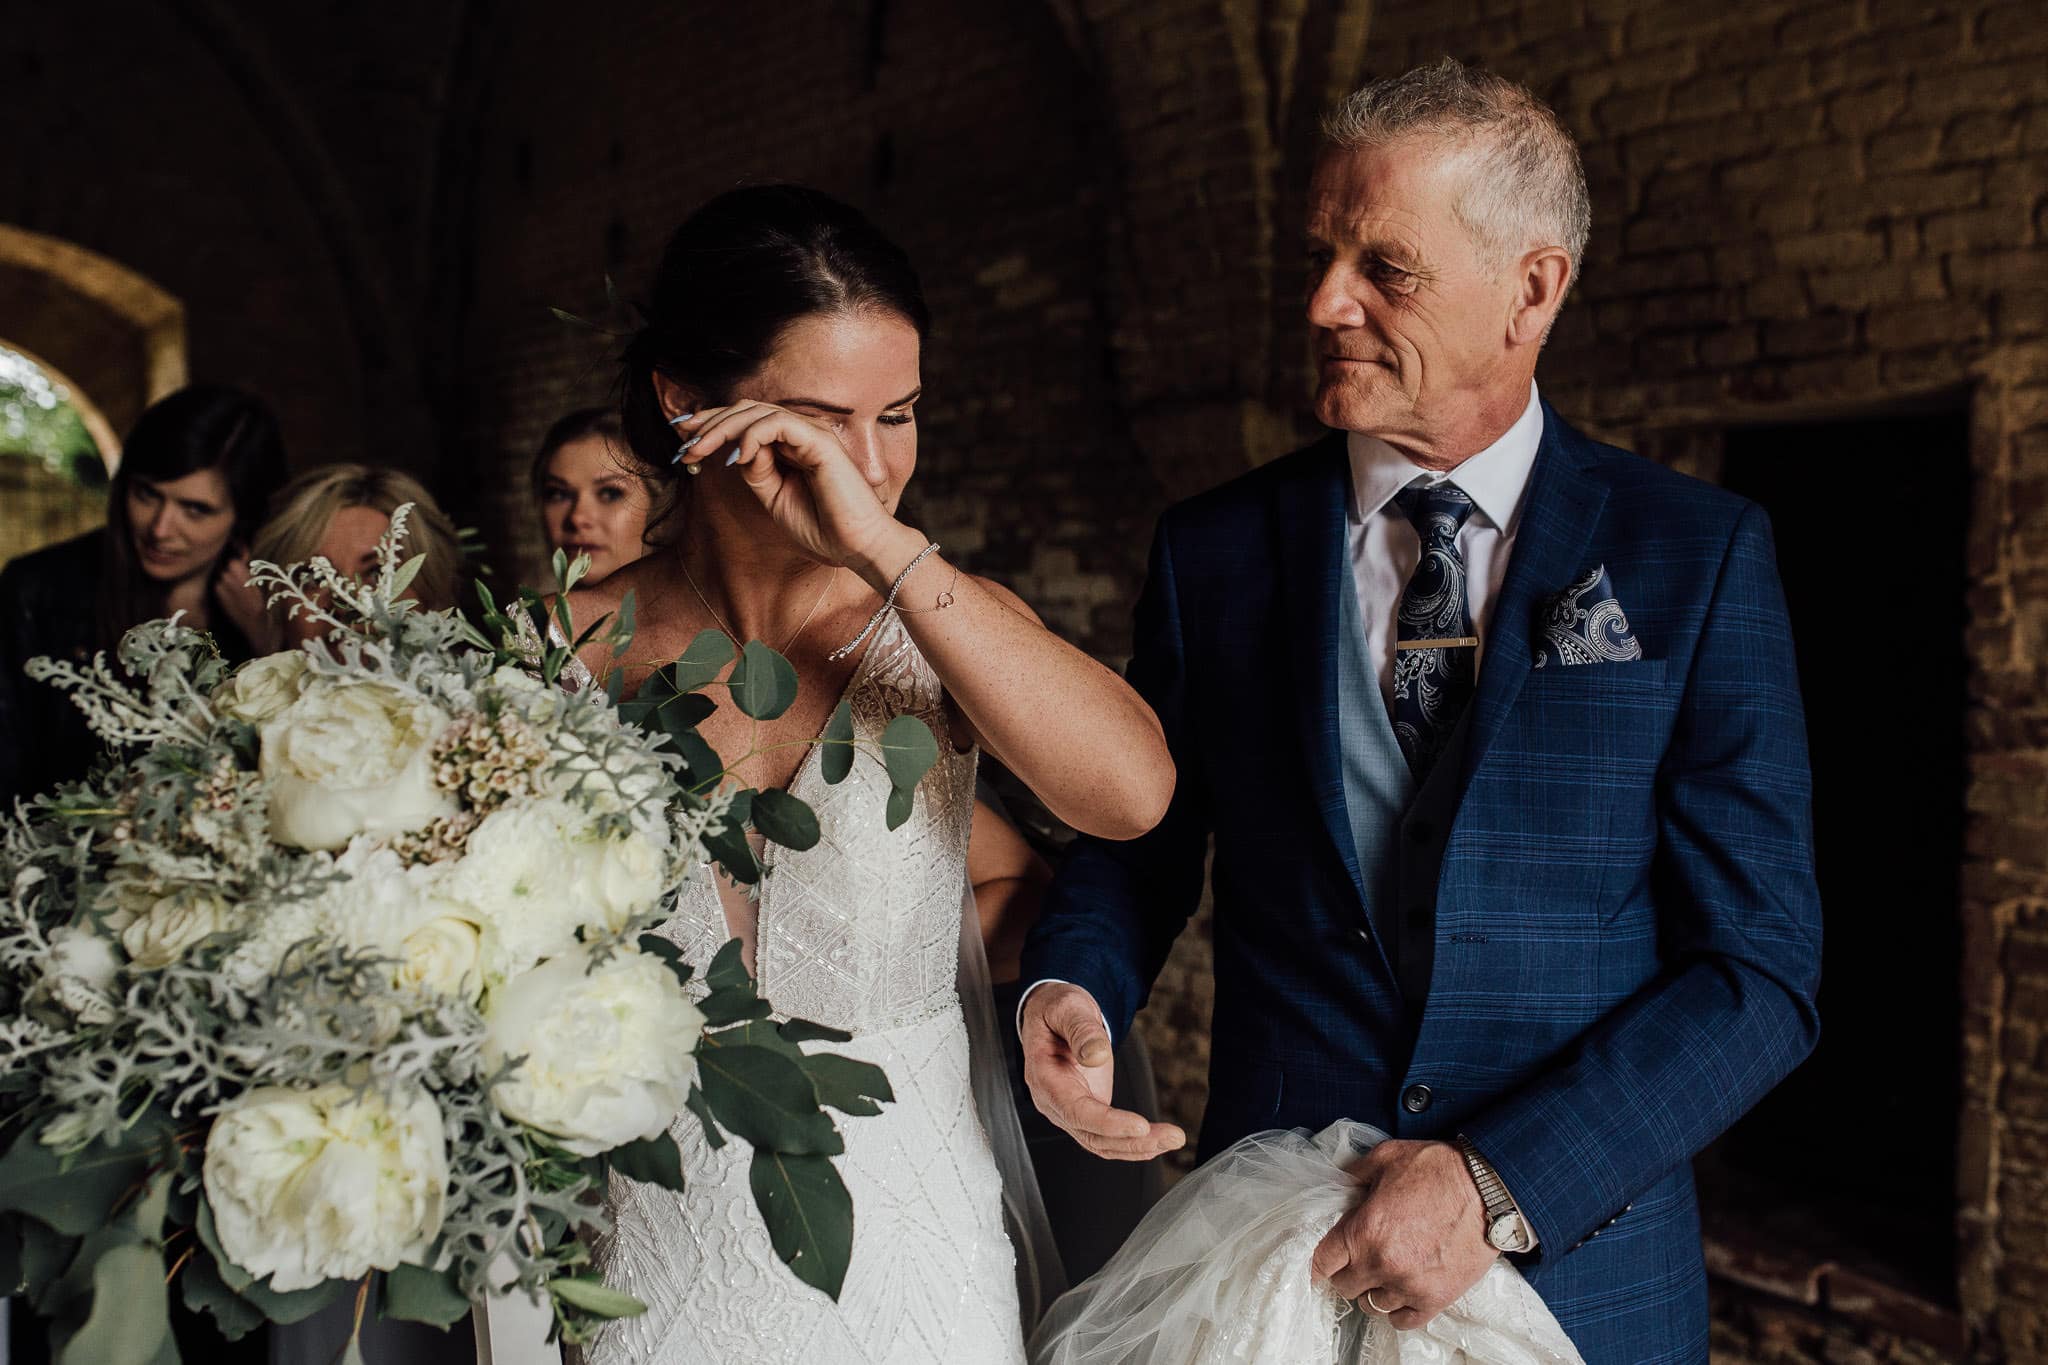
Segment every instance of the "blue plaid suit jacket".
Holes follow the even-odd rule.
[[[1177,792],[1163,824],[1134,842],[1076,841],[1027,948],[1024,979],[1063,978],[1088,988],[1121,1038],[1200,896],[1204,849],[1212,839],[1216,961],[1210,1098],[1199,1142],[1205,1156],[1253,1131],[1355,1118],[1407,1139],[1467,1134],[1498,1169],[1541,1238],[1522,1268],[1590,1362],[1705,1361],[1706,1284],[1689,1160],[1806,1057],[1815,1040],[1821,921],[1811,853],[1809,766],[1793,650],[1766,517],[1755,505],[1572,431],[1545,405],[1545,430],[1487,642],[1436,899],[1434,969],[1420,1012],[1411,1012],[1370,924],[1345,814],[1337,731],[1337,592],[1350,590],[1343,521],[1349,467],[1341,433],[1171,509],[1161,519],[1138,612],[1130,678],[1159,714],[1179,768]],[[1545,598],[1604,563],[1645,655],[1640,661],[1531,669],[1536,613]],[[1427,1086],[1424,1112],[1409,1112],[1403,1094]]]

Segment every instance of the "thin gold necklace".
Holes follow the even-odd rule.
[[[744,650],[744,641],[724,620],[712,605],[689,571],[686,557],[679,556],[685,577],[698,599],[716,623],[733,642],[736,649]],[[789,650],[815,616],[833,584],[828,568],[825,582],[811,607],[788,638],[777,651],[786,657]]]

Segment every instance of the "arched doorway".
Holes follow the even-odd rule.
[[[6,333],[0,336],[0,562],[91,529],[103,522],[105,482],[120,458],[119,436],[149,403],[187,382],[184,312],[178,300],[133,270],[70,242],[0,223],[0,318],[6,318]]]
[[[0,563],[84,532],[102,523],[107,480],[119,457],[118,439],[104,416],[64,375],[23,348],[0,337]]]

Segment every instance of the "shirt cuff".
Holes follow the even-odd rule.
[[[1058,984],[1076,985],[1077,983],[1057,978],[1044,978],[1033,982],[1023,992],[1019,999],[1013,1026],[1021,1040],[1022,1013],[1033,992],[1045,985]],[[1106,1017],[1098,1005],[1098,1013],[1102,1020],[1105,1036],[1109,1037],[1114,1047],[1115,1039]]]

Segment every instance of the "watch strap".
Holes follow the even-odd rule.
[[[1482,1199],[1485,1223],[1489,1228],[1498,1219],[1511,1214],[1520,1215],[1520,1208],[1493,1167],[1478,1151],[1467,1136],[1458,1133],[1454,1142]],[[1533,1229],[1528,1229],[1529,1235],[1533,1240]]]

